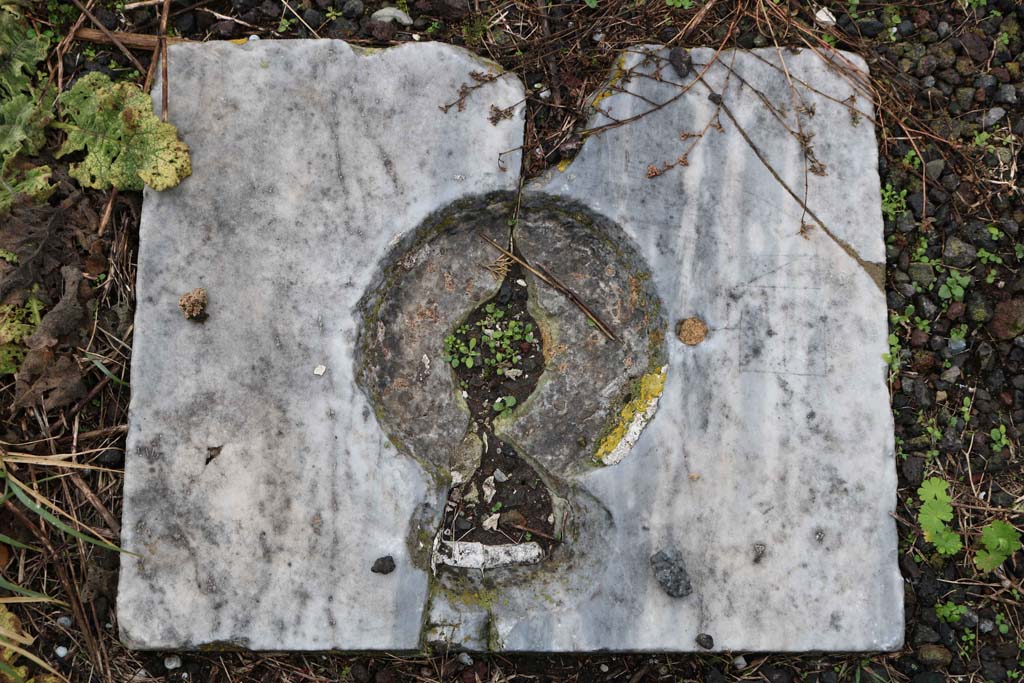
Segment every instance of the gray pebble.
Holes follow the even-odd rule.
[[[685,567],[681,551],[677,548],[673,547],[660,550],[650,557],[650,561],[655,577],[665,592],[672,597],[685,597],[693,591]]]
[[[371,20],[383,23],[387,23],[395,21],[404,26],[410,26],[414,23],[410,16],[396,7],[385,7],[371,14]]]
[[[1006,114],[1006,110],[1000,107],[993,107],[986,112],[983,117],[981,123],[982,127],[987,128],[992,126],[999,122]]]
[[[1018,100],[1015,86],[1011,84],[1004,84],[999,86],[995,95],[995,100],[997,103],[1010,104],[1016,104]]]

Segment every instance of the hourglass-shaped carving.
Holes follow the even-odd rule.
[[[550,196],[523,197],[501,193],[459,201],[429,218],[392,250],[377,280],[359,304],[363,320],[358,347],[357,376],[380,421],[400,452],[416,459],[433,477],[437,495],[413,522],[412,551],[425,565],[482,569],[537,563],[559,555],[582,534],[599,535],[601,526],[614,523],[596,512],[601,507],[572,481],[584,469],[614,464],[625,456],[656,409],[664,379],[665,324],[644,263],[621,228],[583,208]],[[616,333],[614,340],[605,335],[575,302],[537,277],[531,264],[556,278]],[[526,267],[504,255],[494,244],[509,246]],[[518,202],[519,218],[510,221]]]

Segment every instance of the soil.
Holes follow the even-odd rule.
[[[443,539],[497,545],[535,541],[547,551],[557,540],[555,534],[556,523],[551,495],[539,473],[510,445],[494,435],[493,423],[499,413],[494,406],[507,404],[511,395],[517,403],[507,410],[513,412],[534,391],[544,366],[543,339],[538,325],[528,310],[529,291],[520,266],[516,264],[509,268],[496,295],[473,310],[452,336],[466,345],[473,339],[473,352],[478,352],[471,367],[464,362],[457,362],[453,375],[473,418],[471,429],[480,434],[485,444],[480,464],[468,481],[451,488],[441,529]],[[517,323],[524,332],[522,340],[514,340],[510,346],[519,361],[513,362],[492,351],[484,340],[489,333],[507,331],[511,322]],[[498,518],[497,526],[492,525],[496,514]]]
[[[494,409],[495,402],[504,397],[513,396],[520,405],[534,390],[544,367],[543,342],[539,327],[527,309],[528,289],[521,268],[518,264],[510,267],[497,294],[471,312],[463,324],[468,330],[465,336],[481,340],[475,350],[481,354],[472,368],[461,363],[454,370],[457,383],[474,419],[484,425],[490,425],[498,414]],[[523,341],[513,344],[514,350],[521,355],[521,362],[509,366],[514,372],[500,375],[492,368],[481,363],[495,358],[482,343],[484,324],[494,316],[488,312],[488,306],[504,315],[498,324],[508,320],[514,320],[532,329],[533,341]]]

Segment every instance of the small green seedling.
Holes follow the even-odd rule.
[[[946,300],[952,299],[958,302],[963,302],[966,288],[970,283],[970,276],[956,271],[950,271],[947,278],[946,282],[939,287],[938,295],[941,299]]]
[[[964,605],[958,605],[950,601],[946,601],[948,602],[936,604],[935,607],[936,616],[942,621],[950,624],[959,622],[962,616],[966,615],[967,607]]]
[[[1014,526],[1004,521],[996,520],[987,525],[982,531],[981,538],[984,549],[976,552],[974,561],[976,566],[983,571],[990,572],[996,569],[1014,553],[1021,548],[1021,536]]]
[[[923,481],[917,492],[921,505],[918,514],[918,520],[924,534],[925,540],[932,544],[941,555],[954,555],[962,549],[962,543],[958,534],[946,524],[953,519],[953,510],[947,482],[941,478],[933,477]]]
[[[492,408],[497,413],[502,414],[514,407],[517,403],[517,399],[513,396],[509,395],[504,397],[499,398],[494,401]]]
[[[906,200],[907,190],[903,189],[898,191],[888,182],[882,190],[882,209],[886,216],[890,221],[894,221],[907,210]]]
[[[994,428],[990,431],[991,442],[991,446],[996,452],[1009,448],[1010,442],[1007,436],[1005,425],[999,425],[998,427]]]

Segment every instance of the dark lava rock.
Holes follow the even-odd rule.
[[[914,486],[918,486],[923,480],[924,464],[924,458],[917,456],[908,456],[901,466],[902,472],[908,483]],[[922,641],[925,642],[935,642],[934,640]],[[936,641],[938,637],[936,633]]]
[[[792,673],[788,670],[769,666],[761,670],[762,675],[771,683],[792,683],[793,679]]]
[[[931,180],[935,181],[940,178],[945,168],[945,160],[941,159],[936,159],[926,163],[925,166],[926,176]]]
[[[178,33],[181,35],[187,35],[193,32],[196,27],[196,20],[194,12],[186,12],[176,17],[173,21],[173,25]]]
[[[968,320],[977,323],[984,323],[993,317],[993,311],[992,306],[988,299],[979,293],[971,293],[968,297],[966,303],[966,311]]]
[[[435,13],[445,20],[450,22],[460,20],[470,14],[471,8],[468,0],[433,0],[432,4]]]
[[[862,35],[871,38],[873,38],[880,34],[885,28],[884,24],[882,22],[872,18],[866,18],[857,22],[857,27]]]
[[[105,467],[109,467],[118,468],[123,466],[125,461],[124,451],[120,449],[112,448],[104,450],[98,457],[96,462]]]
[[[342,15],[347,19],[358,19],[364,12],[364,3],[360,0],[346,0],[342,8]]]
[[[714,647],[714,641],[711,635],[703,633],[697,635],[695,641],[701,648],[709,650]]]
[[[118,16],[104,7],[97,7],[92,11],[97,20],[106,28],[111,30],[116,28],[118,24]]]
[[[665,592],[672,597],[685,597],[693,591],[685,567],[681,551],[676,547],[660,550],[650,557],[650,561],[655,577]]]
[[[671,49],[669,55],[669,61],[673,69],[680,78],[685,78],[692,68],[692,59],[688,51],[683,48],[677,47]]]
[[[932,285],[936,279],[935,273],[932,265],[925,263],[911,263],[908,268],[908,273],[913,281],[921,285],[926,289]]]
[[[389,555],[390,556],[384,556],[376,559],[371,569],[372,572],[382,574],[388,574],[395,570],[396,565],[393,557]]]
[[[919,647],[917,651],[917,658],[922,664],[931,668],[935,668],[949,665],[952,660],[952,656],[948,649],[940,645],[932,644],[926,644]]]
[[[326,28],[326,33],[327,37],[337,39],[344,39],[352,36],[358,32],[359,27],[353,22],[339,17],[331,21]]]
[[[389,41],[396,35],[397,28],[394,22],[390,21],[386,22],[376,21],[370,21],[368,25],[370,34],[378,41]]]
[[[951,237],[946,242],[943,249],[943,261],[948,265],[960,268],[969,267],[975,261],[976,255],[976,249],[971,245],[955,237]]]
[[[939,642],[940,638],[939,634],[934,630],[924,624],[920,624],[915,627],[912,641],[914,645],[919,645],[935,643]]]
[[[216,22],[210,28],[211,31],[221,38],[229,39],[234,37],[237,32],[237,26],[234,21],[226,20]]]
[[[368,683],[371,679],[371,675],[365,664],[358,662],[354,662],[349,669],[349,674],[355,683]]]
[[[976,62],[985,63],[989,56],[989,41],[985,38],[977,33],[971,32],[966,32],[960,36],[959,40],[965,52]]]
[[[995,338],[1001,340],[1008,340],[1024,333],[1024,299],[1009,299],[996,305],[989,329]]]

